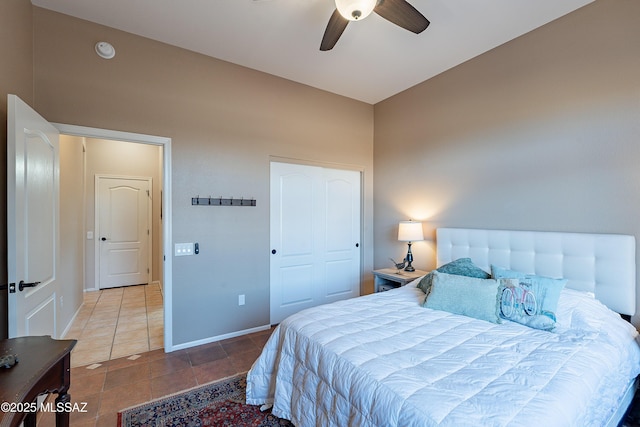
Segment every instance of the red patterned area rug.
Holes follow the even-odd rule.
[[[273,416],[270,411],[262,412],[258,406],[249,405],[245,404],[246,382],[246,374],[237,376],[199,387],[124,410],[118,413],[118,427],[148,427],[171,426],[198,427],[202,426],[221,427],[269,427],[273,426],[294,427],[289,421]]]

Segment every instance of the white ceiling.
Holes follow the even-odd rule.
[[[402,29],[374,14],[361,21],[350,23],[332,51],[320,52],[319,47],[327,22],[335,7],[334,0],[32,0],[32,4],[187,49],[358,100],[373,104],[404,90],[589,3],[594,0],[408,0],[411,4],[432,22],[423,33],[417,35]]]

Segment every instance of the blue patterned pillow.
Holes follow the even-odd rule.
[[[475,265],[470,258],[461,258],[443,265],[435,270],[434,271],[455,275],[477,278],[483,279],[487,279],[491,277],[488,273]],[[428,295],[430,294],[433,278],[433,271],[432,271],[423,277],[417,286],[419,288]]]
[[[556,327],[556,313],[560,294],[567,281],[563,279],[555,279],[547,277],[527,274],[502,268],[492,264],[491,268],[493,279],[508,278],[518,279],[518,283],[503,284],[500,288],[500,317],[534,328],[551,331]]]

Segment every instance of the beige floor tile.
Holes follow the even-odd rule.
[[[160,325],[161,326],[149,326],[148,329],[149,336],[162,336],[164,332],[164,328]]]
[[[116,297],[118,298],[108,298],[103,300],[102,298],[96,303],[95,307],[98,308],[118,307],[121,303],[121,297]]]
[[[117,288],[88,292],[84,294],[83,304],[65,337],[79,340],[72,357],[72,366],[81,366],[127,356],[145,351],[163,349],[164,322],[163,301],[160,285],[153,285]]]
[[[148,319],[144,316],[136,316],[132,317],[124,317],[120,318],[117,325],[116,332],[121,331],[147,328],[148,324]]]
[[[96,304],[93,314],[95,314],[106,311],[119,311],[120,309],[120,302],[118,301],[112,301],[114,302],[110,302],[100,303]]]
[[[141,308],[133,308],[127,309],[123,308],[120,312],[120,317],[135,317],[139,316],[146,317],[147,315],[147,310],[143,307]]]
[[[82,311],[81,309],[76,315],[74,319],[74,321],[84,321],[90,319],[90,318],[92,314],[93,310],[89,311],[89,310]]]
[[[65,337],[75,336],[79,336],[81,335],[84,328],[84,326],[80,325],[79,325],[74,322],[70,328],[66,331]]]
[[[111,348],[103,348],[99,349],[96,349],[84,351],[73,351],[71,357],[71,367],[83,366],[88,365],[93,363],[102,362],[109,360],[110,356]]]
[[[145,294],[145,290],[139,287],[128,287],[124,289],[123,293],[123,297],[127,298],[144,296]]]
[[[143,302],[141,303],[134,303],[124,304],[126,303],[121,304],[121,309],[120,307],[121,312],[124,311],[133,312],[137,311],[142,312],[146,312],[146,305],[143,300]]]
[[[161,309],[160,311],[154,311],[150,312],[147,314],[147,318],[150,320],[162,320],[164,317],[164,313]]]
[[[106,320],[111,319],[118,318],[120,312],[119,308],[110,308],[106,310],[100,310],[100,311],[93,314],[88,320],[101,320],[105,319]]]
[[[86,351],[110,348],[112,345],[114,340],[112,335],[106,335],[108,336],[94,337],[90,337],[83,339],[79,340],[75,347],[76,351]]]
[[[149,351],[149,346],[148,341],[129,341],[118,344],[114,344],[111,351],[111,358],[117,358]]]
[[[149,335],[147,329],[143,329],[137,330],[127,331],[123,333],[116,333],[113,343],[114,347],[124,342],[137,341],[141,341],[148,340]]]
[[[100,301],[113,298],[121,298],[123,294],[122,289],[119,289],[116,288],[112,289],[106,289],[102,290],[102,292],[98,300],[99,301]]]
[[[85,326],[85,330],[88,329],[98,329],[106,327],[114,327],[117,323],[118,318],[114,318],[110,319],[90,319]]]
[[[127,324],[134,323],[136,324],[147,323],[147,317],[146,313],[138,313],[134,314],[126,313],[122,313],[118,320],[118,326],[126,323]]]
[[[100,292],[86,292],[83,298],[83,302],[88,305],[92,305],[96,303],[100,297]]]
[[[82,333],[81,338],[87,339],[88,338],[108,336],[113,336],[115,333],[115,325],[106,325],[102,327],[90,328],[85,328]]]
[[[158,337],[150,336],[149,339],[149,349],[152,350],[160,349],[164,348],[163,338],[162,336]]]

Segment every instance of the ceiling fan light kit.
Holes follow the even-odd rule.
[[[388,21],[398,26],[414,33],[418,34],[425,30],[430,23],[422,14],[405,0],[335,0],[336,8],[330,18],[321,42],[320,51],[326,51],[331,50],[335,45],[350,21],[362,20],[372,12],[376,13]]]
[[[336,8],[345,19],[353,21],[363,19],[373,12],[375,5],[376,7],[377,0],[335,0]]]

